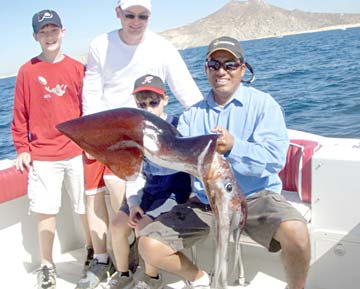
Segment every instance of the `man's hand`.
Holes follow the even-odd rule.
[[[28,170],[30,169],[31,163],[31,157],[30,153],[26,152],[22,152],[24,153],[19,154],[16,159],[15,162],[16,168],[22,172],[24,171],[24,167],[25,168]]]
[[[234,144],[234,137],[230,134],[228,130],[219,126],[218,126],[211,131],[218,134],[220,134],[220,135],[217,140],[217,152],[221,154],[224,154],[230,151],[231,151],[232,148]]]

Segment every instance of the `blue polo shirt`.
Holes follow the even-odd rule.
[[[282,108],[270,95],[253,88],[240,85],[230,100],[223,106],[218,105],[214,100],[212,90],[203,100],[186,110],[180,117],[177,129],[185,136],[193,136],[211,134],[213,128],[220,126],[227,129],[235,138],[233,149],[224,155],[231,165],[241,191],[247,196],[264,189],[280,193],[283,186],[278,175],[285,163],[289,141]],[[199,180],[194,179],[194,192],[202,202],[208,204],[204,188]]]

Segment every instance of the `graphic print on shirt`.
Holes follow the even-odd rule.
[[[54,88],[50,88],[47,84],[47,82],[46,78],[42,76],[38,76],[38,81],[43,85],[45,89],[48,93],[43,96],[43,98],[51,98],[52,96],[52,94],[54,94],[58,96],[62,96],[65,94],[67,86],[66,84],[57,84]]]

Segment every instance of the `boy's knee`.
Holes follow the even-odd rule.
[[[145,259],[151,258],[155,256],[159,251],[158,245],[159,241],[156,240],[149,237],[143,236],[141,236],[138,241],[138,249],[141,256]]]

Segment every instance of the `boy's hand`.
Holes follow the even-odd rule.
[[[218,126],[211,131],[218,134],[220,134],[220,135],[217,140],[217,152],[221,154],[224,154],[231,150],[234,144],[234,137],[230,134],[228,130],[219,126]]]
[[[144,215],[144,213],[140,206],[134,206],[130,208],[129,220],[128,223],[131,228],[135,228],[140,220],[141,220]]]
[[[22,172],[24,171],[24,167],[25,168],[28,170],[30,169],[31,163],[31,156],[28,152],[24,152],[20,154],[16,157],[15,164],[16,168]]]

